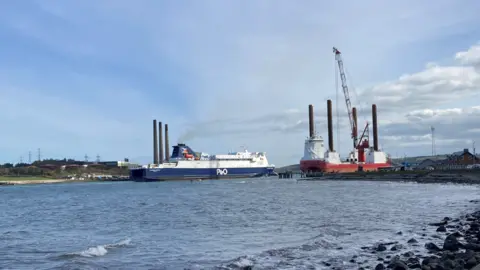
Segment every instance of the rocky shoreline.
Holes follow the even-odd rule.
[[[373,264],[365,260],[357,262],[358,256],[354,256],[350,261],[351,265],[347,269],[373,269],[377,270],[388,269],[402,270],[407,269],[439,270],[450,269],[471,269],[480,270],[480,211],[477,211],[455,219],[447,217],[436,223],[431,223],[427,225],[437,227],[435,237],[444,242],[443,245],[438,245],[432,242],[428,242],[422,247],[414,237],[402,243],[398,242],[381,243],[371,246],[362,247],[363,252],[375,255],[377,258],[377,263]],[[401,251],[399,255],[391,255],[391,251]],[[332,269],[345,269],[342,267],[332,267]],[[479,203],[480,201],[471,201],[471,203]],[[401,231],[396,234],[402,234]]]
[[[331,180],[352,181],[401,181],[406,182],[429,183],[445,183],[468,184],[480,184],[480,171],[433,171],[431,172],[419,172],[397,173],[365,173],[333,174],[329,174],[319,177],[303,178],[298,180],[311,181]]]

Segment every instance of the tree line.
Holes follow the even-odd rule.
[[[65,159],[46,159],[39,161],[35,161],[31,163],[24,163],[26,162],[13,164],[14,163],[8,163],[0,164],[0,168],[17,168],[35,166],[53,165],[57,166],[68,165],[77,165],[94,164],[94,162],[76,161],[78,160],[63,158]]]
[[[66,174],[89,173],[94,173],[123,174],[128,174],[128,169],[116,167],[112,167],[101,165],[84,168],[85,167],[67,167],[70,165],[88,165],[95,164],[94,162],[76,161],[78,160],[64,158],[66,159],[47,159],[30,163],[16,163],[18,164],[6,163],[0,165],[0,176],[41,176],[54,177]],[[52,168],[44,167],[46,165],[53,165]],[[68,165],[65,169],[60,168],[64,165]]]

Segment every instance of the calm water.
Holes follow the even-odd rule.
[[[418,234],[433,234],[435,227],[424,230],[426,222],[436,221],[446,216],[456,216],[475,207],[467,201],[479,198],[479,190],[473,186],[401,183],[347,182],[297,182],[293,180],[259,179],[253,180],[141,183],[122,182],[118,183],[89,183],[0,187],[0,269],[210,269],[223,266],[254,265],[256,269],[321,269],[324,262],[343,264],[347,269],[354,266],[345,262],[364,245],[370,245],[380,240],[394,240],[405,241],[413,236],[424,242]],[[396,235],[396,231],[402,231],[403,235]]]

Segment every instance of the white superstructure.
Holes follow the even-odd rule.
[[[231,152],[227,154],[223,154],[209,155],[205,153],[196,153],[196,156],[188,153],[192,151],[186,145],[174,146],[178,147],[178,151],[174,151],[169,161],[159,165],[153,164],[145,165],[144,168],[196,168],[200,169],[205,168],[253,168],[274,167],[275,165],[269,163],[265,152],[250,152],[247,150],[240,152]]]
[[[323,160],[325,156],[324,140],[323,140],[322,136],[316,135],[314,135],[314,136],[305,140],[304,150],[304,154],[301,160]]]

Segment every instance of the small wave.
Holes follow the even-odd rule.
[[[28,236],[30,233],[27,231],[19,230],[21,231],[7,231],[0,234],[0,240],[19,240],[24,238]]]
[[[227,264],[214,267],[215,270],[231,270],[236,269],[234,270],[241,269],[251,269],[255,264],[255,259],[250,257],[251,256],[241,256],[227,263]]]
[[[245,255],[232,260],[215,267],[215,269],[226,269],[230,270],[245,269],[250,269],[255,266],[264,269],[289,269],[295,266],[305,266],[308,270],[312,266],[308,264],[314,263],[315,259],[324,259],[324,257],[332,257],[334,254],[338,256],[346,251],[334,242],[327,239],[330,237],[326,237],[320,234],[312,238],[306,243],[298,245],[287,247],[272,249],[267,250],[255,255]],[[343,261],[341,259],[335,264],[338,264]],[[315,254],[321,250],[320,254]],[[314,261],[310,261],[311,258]]]
[[[130,238],[123,240],[116,243],[103,245],[99,245],[94,247],[90,247],[82,251],[64,254],[60,256],[60,258],[64,258],[77,257],[77,256],[82,257],[88,257],[86,258],[105,256],[108,252],[109,249],[117,248],[127,246],[130,244],[131,240]]]
[[[91,247],[83,251],[75,253],[70,254],[72,255],[78,255],[84,257],[97,257],[106,255],[108,252],[105,246],[99,245],[100,246],[92,247]]]

